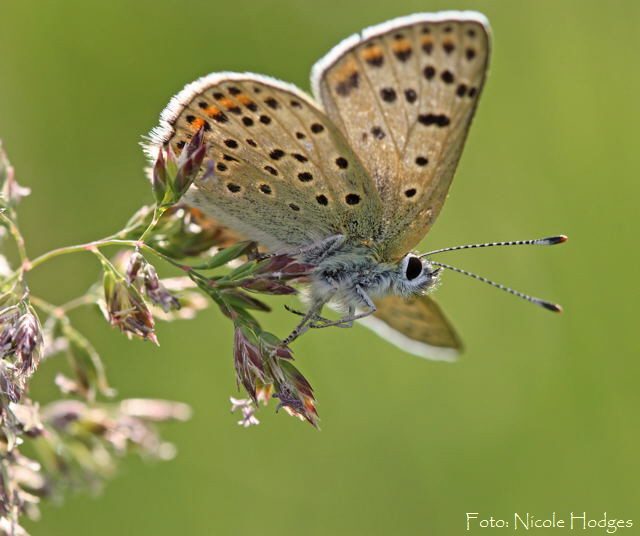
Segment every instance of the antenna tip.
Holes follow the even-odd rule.
[[[560,305],[549,302],[545,302],[543,301],[539,303],[545,308],[554,312],[560,313],[563,312],[563,308]]]
[[[557,235],[559,236],[554,236],[541,239],[535,242],[539,245],[553,245],[565,242],[569,239],[566,235]]]

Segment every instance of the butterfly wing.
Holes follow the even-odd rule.
[[[373,315],[360,320],[361,323],[403,350],[418,356],[434,360],[445,361],[454,361],[462,349],[462,345],[456,333],[435,301],[428,296],[418,296],[406,299],[393,295],[376,301],[377,310]]]
[[[161,116],[161,125],[151,133],[151,142],[146,148],[149,158],[155,158],[160,147],[170,146],[177,154],[199,128],[204,128],[207,152],[200,176],[187,197],[188,201],[233,230],[260,243],[272,251],[305,246],[332,235],[341,234],[354,241],[367,241],[381,226],[381,203],[374,184],[339,130],[309,98],[293,86],[265,77],[249,73],[214,73],[186,86],[170,103]]]
[[[472,12],[445,12],[436,14],[418,14],[389,21],[346,39],[315,65],[312,74],[314,92],[327,114],[342,131],[374,180],[383,203],[385,229],[379,243],[382,259],[395,259],[405,254],[418,243],[434,222],[445,200],[486,75],[489,55],[488,23],[482,14]]]

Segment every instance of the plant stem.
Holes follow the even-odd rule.
[[[86,294],[71,300],[64,304],[59,306],[59,309],[65,313],[84,305],[94,305],[96,302],[96,297],[90,294]]]
[[[156,206],[154,212],[152,220],[148,226],[142,234],[139,239],[140,242],[143,242],[147,234],[155,227],[162,216],[168,207],[162,206]]]
[[[34,296],[30,296],[30,300],[31,304],[48,314],[57,318],[62,319],[66,317],[65,313],[62,307],[56,306],[38,297]]]
[[[16,243],[21,262],[23,263],[27,262],[27,256],[24,239],[21,234],[18,228],[12,219],[7,216],[4,212],[0,212],[0,219],[6,223]]]

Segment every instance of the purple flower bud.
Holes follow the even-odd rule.
[[[181,306],[179,300],[167,290],[165,286],[159,281],[155,268],[151,264],[147,264],[144,268],[144,285],[146,293],[151,302],[161,307],[166,314],[168,312],[172,309],[178,310]]]
[[[128,285],[132,285],[135,281],[142,266],[146,264],[144,257],[137,251],[136,251],[131,254],[127,267],[125,271],[125,279]]]
[[[1,333],[0,334],[0,353],[3,357],[8,354],[13,353],[13,339],[15,331],[15,327],[12,325],[3,326]]]
[[[104,312],[111,325],[118,328],[129,337],[134,336],[150,340],[158,345],[154,330],[154,323],[152,315],[144,301],[134,286],[128,285],[124,279],[115,275],[111,270],[105,270],[103,279],[105,308]]]
[[[16,350],[16,354],[20,361],[23,373],[30,373],[37,368],[39,360],[43,337],[41,328],[38,320],[35,314],[31,310],[20,317],[17,324],[14,336],[14,342]]]
[[[199,150],[204,144],[204,128],[201,126],[195,134],[191,139],[189,143],[185,149],[185,154],[188,159]]]
[[[145,288],[147,291],[154,290],[158,289],[160,286],[160,282],[156,271],[154,266],[147,263],[144,267],[144,276]]]
[[[161,204],[164,200],[167,189],[167,171],[162,149],[160,149],[158,155],[156,162],[153,169],[152,178],[152,190],[157,203]]]
[[[288,295],[297,293],[296,289],[290,286],[284,284],[278,281],[259,278],[251,278],[244,280],[241,284],[241,286],[246,289],[262,293],[276,295]]]
[[[256,341],[252,342],[249,338],[254,339],[254,335],[241,327],[237,327],[235,331],[234,342],[234,363],[238,384],[242,383],[246,390],[253,400],[256,400],[256,384],[258,380],[265,384],[265,371],[261,353]]]
[[[202,165],[207,149],[204,139],[203,129],[201,128],[193,137],[189,144],[177,160],[178,169],[173,182],[172,189],[174,193],[172,203],[176,203],[184,194],[189,188],[195,179]]]

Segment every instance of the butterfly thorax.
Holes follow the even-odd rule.
[[[397,262],[384,262],[378,259],[374,251],[368,246],[345,243],[327,254],[317,265],[312,274],[311,299],[317,303],[333,302],[346,307],[360,307],[364,306],[363,293],[370,298],[374,299],[393,294],[405,297],[425,293],[437,281],[437,272],[433,272],[426,264],[420,274],[411,279],[407,279],[405,259]]]

